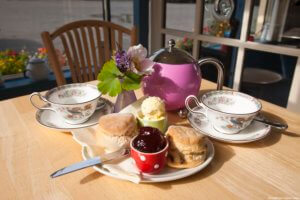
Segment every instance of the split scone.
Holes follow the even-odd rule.
[[[169,151],[168,158],[167,162],[168,166],[175,168],[190,168],[195,167],[199,165],[204,162],[206,157],[207,147],[205,143],[205,136],[192,128],[183,126],[170,126],[168,129],[166,134],[169,141]]]

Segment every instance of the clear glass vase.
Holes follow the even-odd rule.
[[[134,91],[130,91],[122,90],[122,91],[117,97],[116,104],[115,102],[114,109],[114,113],[117,113],[124,108],[130,104],[136,101],[137,99],[135,94]]]

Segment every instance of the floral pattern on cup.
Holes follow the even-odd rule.
[[[69,89],[71,90],[67,90],[62,93],[58,94],[59,99],[60,98],[64,98],[75,97],[77,96],[78,97],[82,97],[87,94],[82,90],[74,89]]]
[[[221,97],[213,97],[212,100],[207,101],[207,104],[210,105],[223,104],[228,105],[232,105],[236,102],[234,100],[223,96]]]
[[[222,130],[223,129],[227,130],[226,129],[230,130],[235,129],[243,129],[247,127],[253,119],[255,117],[245,117],[237,116],[239,117],[227,116],[218,116],[217,115],[216,120],[220,120],[224,122],[226,124],[222,126]]]
[[[78,120],[89,116],[93,113],[94,107],[95,106],[90,103],[88,104],[87,104],[82,107],[59,107],[58,110],[59,112],[64,113],[64,117],[70,120]]]

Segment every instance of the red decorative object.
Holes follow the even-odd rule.
[[[145,153],[140,151],[133,147],[133,142],[135,138],[133,138],[130,145],[131,149],[131,156],[134,160],[137,166],[141,172],[146,173],[152,173],[150,174],[158,173],[163,169],[166,163],[167,156],[168,152],[168,148],[169,146],[168,141],[165,147],[165,148],[158,152],[152,153]]]

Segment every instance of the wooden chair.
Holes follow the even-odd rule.
[[[51,66],[56,77],[56,81],[58,86],[66,84],[66,80],[63,74],[62,69],[57,52],[57,41],[59,47],[64,51],[71,74],[72,80],[74,82],[85,82],[97,79],[97,76],[103,64],[111,58],[112,53],[116,48],[117,43],[122,50],[123,42],[123,35],[129,35],[131,45],[136,45],[136,29],[134,26],[131,30],[116,24],[104,21],[96,20],[83,20],[81,21],[77,21],[64,25],[56,30],[52,34],[46,31],[41,33],[41,35]]]

